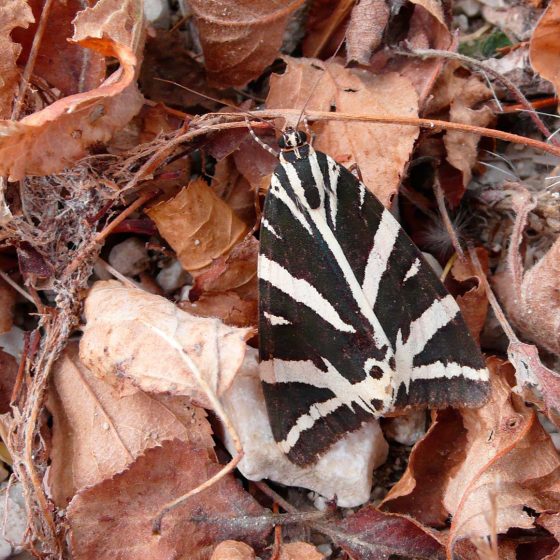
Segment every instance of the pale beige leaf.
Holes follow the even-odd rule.
[[[125,5],[129,10],[124,18],[120,11],[123,5],[119,0],[102,0],[92,8],[88,8],[77,17],[75,38],[80,44],[106,56],[116,57],[121,65],[102,85],[93,90],[63,98],[42,110],[28,116],[17,122],[8,120],[0,121],[0,174],[9,176],[10,180],[20,180],[26,175],[41,175],[58,172],[86,154],[86,149],[95,143],[108,141],[114,133],[128,123],[141,108],[143,99],[136,86],[136,74],[138,62],[135,52],[138,47],[138,37],[122,31],[123,29],[138,30],[138,0],[131,0]],[[120,15],[116,18],[118,25],[107,16],[113,12]],[[84,31],[79,25],[84,19]],[[125,43],[119,43],[124,37]]]
[[[211,264],[213,260],[228,253],[233,246],[242,240],[250,229],[235,213],[203,180],[199,179],[192,182],[174,197],[151,208],[148,212],[161,234],[175,251],[183,267],[191,273]]]
[[[205,65],[209,78],[217,86],[241,86],[258,77],[278,56],[288,18],[296,9],[303,5],[304,0],[279,0],[272,2],[268,0],[253,0],[249,2],[241,2],[234,0],[192,0],[189,4],[194,13],[196,22],[205,59]]]
[[[228,388],[242,363],[246,349],[245,341],[253,334],[253,329],[229,327],[217,319],[192,316],[162,297],[124,286],[115,281],[103,281],[95,283],[85,302],[85,313],[86,323],[80,345],[80,357],[83,363],[99,377],[106,378],[115,383],[124,376],[143,391],[188,396],[206,408],[212,408],[204,385],[218,397]]]
[[[445,21],[443,10],[443,3],[439,0],[411,0],[411,2],[418,5],[423,7],[426,11],[436,18],[443,26],[446,26]]]
[[[326,557],[318,551],[316,547],[308,543],[298,541],[298,542],[289,543],[282,545],[280,553],[280,560],[322,560]]]
[[[4,0],[0,6],[0,118],[9,118],[12,108],[13,99],[18,87],[20,72],[17,66],[17,60],[21,50],[21,45],[14,42],[10,35],[13,29],[19,27],[27,28],[34,20],[32,12],[25,0]]]
[[[242,542],[236,541],[228,540],[220,543],[213,552],[210,560],[254,560],[256,556],[253,548]]]
[[[212,452],[213,444],[210,427],[204,410],[189,403],[189,398],[160,395],[149,395],[124,382],[127,391],[119,391],[103,380],[98,379],[79,360],[77,345],[71,344],[56,364],[49,389],[48,407],[53,417],[53,436],[50,455],[51,461],[48,477],[48,482],[52,498],[59,507],[65,507],[74,494],[86,486],[91,486],[121,471],[148,448],[160,445],[163,441],[176,438]]]
[[[326,72],[316,68],[317,63],[311,59],[298,59],[286,58],[287,66],[285,74],[271,76],[267,108],[303,108],[310,92],[314,92],[306,109],[328,111],[335,105],[336,111],[353,114],[415,117],[418,113],[418,100],[416,92],[408,80],[394,73],[376,76],[359,69],[348,69],[336,63],[329,64]],[[398,187],[418,133],[418,128],[412,126],[333,121],[317,123],[312,128],[318,134],[313,147],[328,154],[341,164],[348,166],[358,164],[364,183],[385,205],[389,204]],[[315,86],[320,77],[319,87]]]

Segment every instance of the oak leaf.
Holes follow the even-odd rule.
[[[209,479],[220,469],[220,465],[209,459],[207,451],[189,443],[173,440],[163,442],[161,446],[149,449],[122,472],[107,480],[78,492],[68,507],[67,516],[71,531],[71,546],[75,560],[138,560],[160,560],[164,558],[187,558],[191,560],[207,560],[217,542],[225,540],[241,540],[256,548],[261,548],[268,531],[232,522],[235,517],[262,515],[265,511],[241,486],[232,475],[228,475],[208,489],[191,497],[164,517],[160,536],[152,533],[152,521],[163,506]],[[224,523],[217,523],[215,519],[222,519]]]
[[[201,178],[192,182],[173,198],[158,204],[149,210],[148,214],[154,221],[160,233],[175,251],[184,269],[193,273],[211,264],[213,260],[228,253],[247,233],[249,228],[235,213]]]
[[[65,507],[76,492],[87,486],[91,486],[111,477],[125,468],[147,449],[159,445],[165,440],[176,439],[191,443],[211,454],[213,447],[210,427],[204,410],[192,405],[187,398],[161,395],[149,395],[125,382],[126,391],[119,391],[106,382],[95,377],[79,360],[77,345],[71,344],[59,359],[54,368],[48,396],[48,408],[53,417],[53,435],[50,454],[51,462],[48,477],[48,483],[53,500],[60,507]]]
[[[208,391],[219,397],[229,386],[242,363],[246,349],[245,341],[253,332],[251,328],[240,329],[227,326],[217,319],[196,317],[184,312],[162,297],[124,286],[115,281],[102,281],[96,283],[86,299],[84,310],[87,323],[80,344],[80,357],[83,363],[99,377],[106,378],[116,384],[121,377],[129,379],[136,387],[149,392],[188,396],[206,408],[211,408]]]

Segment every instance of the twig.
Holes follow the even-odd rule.
[[[30,294],[10,278],[10,276],[2,271],[0,271],[0,277],[13,288],[24,297],[35,305],[37,304]]]
[[[454,248],[461,261],[465,260],[464,253],[450,218],[448,214],[445,202],[443,190],[442,189],[439,181],[436,177],[433,188],[439,211]]]
[[[530,103],[518,87],[509,79],[486,64],[480,61],[458,53],[443,50],[431,49],[412,49],[409,51],[398,50],[397,53],[406,56],[414,56],[422,58],[442,58],[459,61],[468,66],[490,75],[497,81],[503,84],[512,94],[521,106],[525,108],[530,114],[530,116],[538,130],[547,138],[552,135],[548,128],[539,117]],[[559,145],[556,140],[552,143]]]
[[[53,0],[46,0],[41,10],[41,14],[38,26],[34,34],[33,40],[29,55],[20,81],[20,87],[14,105],[11,116],[11,120],[18,120],[20,115],[29,81],[34,68],[48,20]]]

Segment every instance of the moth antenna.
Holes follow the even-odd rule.
[[[255,142],[259,144],[263,148],[276,158],[280,157],[278,152],[277,152],[271,147],[265,143],[257,136],[252,127],[248,117],[245,115],[245,121],[250,134]]]
[[[171,84],[183,89],[198,96],[217,103],[226,107],[228,107],[241,114],[245,115],[246,118],[250,117],[266,124],[281,134],[282,131],[278,127],[266,120],[253,113],[241,109],[233,104],[208,95],[195,90],[177,82],[170,80],[159,78],[154,78],[155,80]]]
[[[311,129],[309,125],[309,122],[306,116],[304,116],[303,119],[304,124],[305,128],[308,138],[308,143],[312,148],[313,146],[314,137],[311,130]]]
[[[310,101],[312,96],[315,92],[319,84],[340,50],[344,43],[346,39],[345,35],[344,35],[332,56],[329,60],[324,67],[324,73],[318,77],[313,85],[307,98],[305,101],[300,114],[296,123],[295,129],[297,130],[299,125],[302,120],[305,110]]]

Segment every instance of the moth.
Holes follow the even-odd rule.
[[[356,177],[326,154],[313,150],[305,133],[288,127],[279,141],[281,152],[263,208],[258,267],[259,285],[259,349],[264,393],[274,438],[291,461],[302,466],[311,464],[345,433],[358,429],[365,420],[411,407],[481,406],[489,395],[489,376],[482,356],[470,333],[455,301],[394,217]]]

